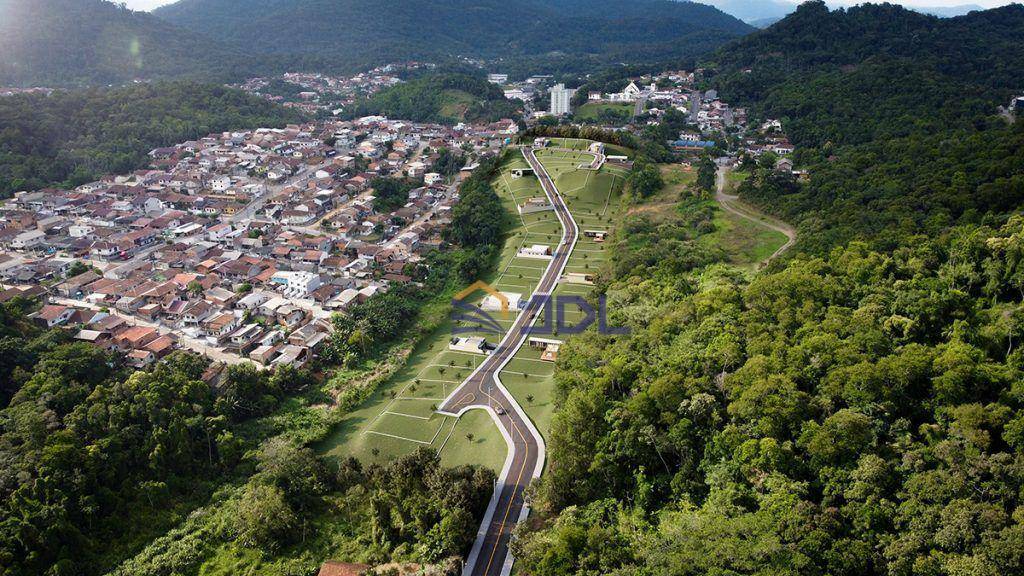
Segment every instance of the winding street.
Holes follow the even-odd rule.
[[[543,439],[521,407],[500,381],[499,374],[528,338],[530,327],[542,316],[542,312],[563,272],[578,238],[578,228],[564,201],[543,165],[538,161],[532,148],[523,148],[522,153],[536,174],[563,228],[563,235],[533,295],[497,347],[443,403],[438,411],[447,415],[459,416],[472,409],[483,409],[489,412],[501,431],[508,445],[508,454],[480,528],[464,568],[463,576],[506,576],[510,575],[513,559],[508,551],[513,528],[528,515],[529,509],[525,501],[525,492],[531,481],[541,474],[545,460],[545,447]]]

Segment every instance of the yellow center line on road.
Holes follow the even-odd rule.
[[[523,459],[522,465],[515,483],[511,485],[512,489],[511,495],[491,552],[484,574],[488,574],[499,546],[505,527],[508,517],[515,502],[515,487],[519,485],[526,468],[527,462],[529,461],[530,449],[529,445],[521,431],[514,421],[510,419],[513,429],[519,436],[526,448],[526,453]]]

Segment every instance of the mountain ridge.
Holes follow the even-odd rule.
[[[0,0],[0,83],[15,85],[38,85],[67,86],[93,84],[118,84],[137,79],[211,76],[230,69],[245,56],[241,51],[185,29],[179,28],[148,13],[133,11],[103,0]]]
[[[403,59],[431,58],[439,56],[466,56],[478,58],[500,58],[562,54],[567,56],[600,55],[611,61],[632,58],[689,56],[754,30],[749,25],[714,8],[700,4],[672,2],[668,0],[630,0],[624,3],[607,0],[555,0],[547,3],[534,0],[458,0],[442,3],[420,0],[183,0],[155,10],[153,14],[177,25],[208,35],[221,34],[224,39],[261,53],[315,53],[374,64]]]
[[[1019,82],[1024,76],[1024,6],[1013,5],[946,19],[925,15],[893,5],[868,5],[830,11],[823,2],[808,2],[778,23],[724,46],[708,60],[718,72],[715,82],[723,96],[731,101],[752,105],[757,112],[775,118],[793,118],[791,136],[798,145],[865,142],[880,137],[897,137],[912,131],[933,130],[945,124],[965,122],[994,112],[995,106],[1021,88]]]

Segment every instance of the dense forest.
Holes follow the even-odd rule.
[[[233,89],[188,82],[160,82],[113,89],[96,89],[56,92],[49,96],[38,94],[0,98],[0,199],[16,191],[56,185],[75,186],[109,173],[126,173],[149,164],[148,152],[156,147],[167,146],[225,130],[280,126],[302,120],[301,114]]]
[[[255,64],[241,49],[226,46],[209,38],[170,24],[147,13],[131,11],[120,5],[102,0],[0,0],[0,85],[64,86],[118,84],[138,79],[182,77],[208,78],[231,77],[241,63],[251,67]]]
[[[639,206],[619,227],[597,292],[607,294],[613,321],[631,326],[631,336],[614,338],[587,333],[562,347],[556,371],[557,408],[548,445],[550,464],[534,494],[535,523],[520,528],[516,546],[521,570],[532,575],[967,575],[1024,573],[1024,350],[1024,248],[1022,124],[1008,125],[994,113],[1016,65],[979,46],[987,41],[1013,55],[1023,40],[1018,7],[941,22],[886,5],[831,12],[811,3],[777,26],[716,54],[721,69],[720,86],[760,114],[780,115],[812,177],[807,184],[750,161],[740,197],[799,225],[798,243],[786,258],[753,275],[721,264],[722,254],[699,240],[716,226],[712,212],[688,194],[678,200],[673,219],[652,220],[640,193],[629,196]],[[915,97],[947,81],[947,73],[968,90],[948,106]],[[843,76],[896,64],[891,75],[876,75],[874,92]],[[923,43],[917,68],[907,68],[896,39]]]
[[[932,132],[948,126],[966,126],[991,114],[997,104],[1006,104],[1024,77],[1024,43],[1020,42],[1024,24],[1024,6],[1016,4],[946,20],[887,4],[869,4],[831,12],[822,1],[803,3],[797,11],[771,27],[742,38],[717,52],[710,63],[719,73],[714,83],[726,101],[747,104],[764,116],[785,119],[793,143],[804,146],[840,145]]]
[[[210,493],[240,463],[247,443],[232,431],[237,424],[272,410],[284,396],[308,385],[310,378],[289,367],[272,374],[256,372],[251,366],[228,369],[219,394],[201,379],[208,362],[196,356],[176,352],[150,372],[122,369],[120,359],[90,345],[74,341],[66,330],[41,331],[25,318],[34,304],[18,299],[0,306],[4,407],[0,412],[0,517],[0,562],[5,574],[92,574],[137,538],[154,535],[151,530],[176,512],[175,506]]]
[[[345,111],[345,117],[358,117],[368,115],[381,115],[420,122],[485,122],[518,117],[521,112],[521,105],[516,101],[507,100],[499,87],[479,77],[461,73],[438,73],[425,75],[383,90],[369,98],[357,102]]]
[[[351,73],[389,62],[414,59],[456,63],[461,57],[500,58],[513,74],[576,72],[603,67],[610,61],[636,62],[697,57],[753,29],[746,24],[713,8],[697,4],[655,0],[631,0],[627,2],[560,0],[556,2],[479,0],[438,3],[423,1],[377,3],[366,0],[184,0],[149,13],[136,12],[106,0],[0,0],[0,85],[74,86],[116,84],[137,80],[182,78],[207,81],[236,81],[246,77],[300,70]],[[424,17],[433,24],[424,27]]]
[[[381,3],[368,0],[183,0],[156,10],[153,14],[176,25],[264,53],[301,53],[326,55],[341,63],[377,64],[405,59],[436,59],[449,57],[500,58],[521,73],[553,73],[561,67],[575,68],[618,62],[641,62],[653,59],[674,59],[699,55],[754,29],[742,22],[711,7],[695,3],[660,0],[631,0],[614,2],[610,0],[457,0],[443,3],[420,0]]]

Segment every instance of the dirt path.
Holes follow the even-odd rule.
[[[725,190],[729,168],[719,167],[716,176],[716,200],[724,210],[770,229],[786,235],[787,241],[758,265],[763,266],[782,254],[794,245],[796,238],[796,230],[788,224],[776,218],[766,215],[741,201],[738,196],[727,194]]]

